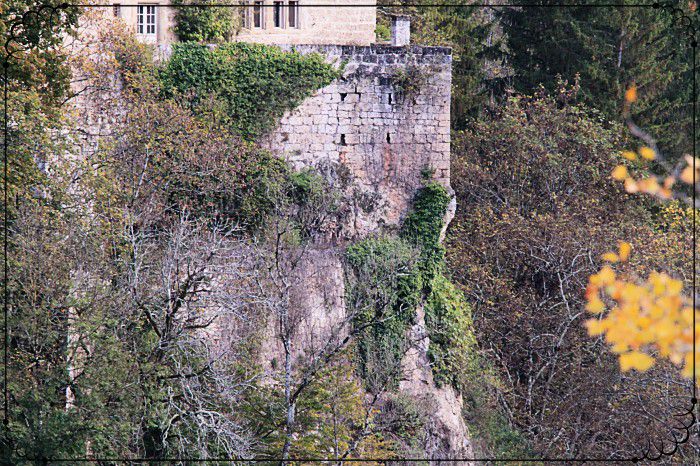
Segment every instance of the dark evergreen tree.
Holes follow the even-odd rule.
[[[689,105],[691,84],[688,74],[690,67],[689,44],[683,42],[683,30],[675,23],[670,13],[664,9],[639,6],[626,1],[631,6],[623,7],[591,6],[551,7],[555,3],[547,0],[539,7],[510,7],[500,10],[501,21],[508,43],[508,60],[514,71],[512,83],[516,91],[530,93],[541,84],[550,91],[556,89],[560,78],[572,82],[578,78],[580,85],[579,99],[602,111],[607,118],[617,120],[621,118],[622,99],[625,89],[634,83],[638,86],[639,100],[634,108],[636,120],[659,138],[660,145],[669,155],[676,156],[689,151],[691,117]]]

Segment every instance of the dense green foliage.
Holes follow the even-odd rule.
[[[174,45],[171,58],[159,74],[165,94],[182,96],[190,102],[196,111],[202,103],[203,96],[212,95],[222,103],[225,122],[231,129],[247,138],[254,138],[272,127],[285,111],[294,107],[316,90],[329,84],[339,73],[318,54],[302,55],[295,52],[285,52],[277,47],[258,44],[232,43],[213,48],[190,43]]]
[[[27,15],[23,27],[18,23],[22,16],[36,6],[35,2],[24,0],[10,0],[0,4],[0,35],[3,39],[0,49],[0,65],[7,65],[8,116],[9,120],[8,135],[8,158],[12,163],[12,167],[8,169],[9,199],[18,191],[26,190],[42,177],[39,167],[45,164],[50,155],[63,149],[61,142],[51,138],[52,134],[60,128],[64,121],[60,106],[70,94],[70,70],[66,62],[67,52],[57,46],[65,35],[72,33],[76,24],[78,10],[74,8],[63,9],[60,16],[51,17],[49,7],[59,6],[59,1],[45,1],[46,9],[41,15]],[[4,95],[0,92],[0,108],[4,107]],[[8,49],[13,53],[12,57],[5,56]],[[12,37],[9,30],[14,25]],[[4,72],[5,66],[0,67],[0,72]]]
[[[470,307],[459,290],[454,287],[446,275],[445,264],[445,249],[439,239],[444,226],[444,218],[451,198],[445,188],[436,183],[428,183],[416,196],[412,212],[406,217],[400,235],[420,248],[420,259],[418,266],[421,273],[423,292],[426,297],[425,312],[426,324],[431,341],[428,353],[433,367],[435,379],[438,384],[450,384],[461,389],[466,377],[471,376],[470,361],[473,361],[473,343]]]
[[[386,384],[395,385],[400,372],[400,361],[407,348],[406,343],[406,331],[414,321],[415,309],[421,298],[422,278],[415,265],[417,252],[403,240],[395,238],[380,238],[364,240],[348,247],[346,253],[347,261],[354,277],[347,291],[347,301],[350,312],[355,312],[356,326],[372,325],[364,331],[357,345],[360,372],[371,388],[380,388]]]
[[[460,390],[470,373],[474,341],[472,337],[470,309],[461,292],[452,285],[445,274],[445,251],[439,239],[450,198],[445,188],[436,183],[429,183],[416,194],[412,211],[405,220],[399,238],[368,239],[350,246],[345,253],[353,274],[347,300],[350,309],[358,311],[356,326],[377,320],[381,321],[363,334],[358,344],[360,367],[365,379],[373,380],[372,374],[382,374],[390,379],[398,375],[398,363],[407,349],[406,332],[414,320],[416,306],[425,298],[425,320],[430,339],[429,355],[437,384],[451,384]]]
[[[508,42],[508,57],[514,72],[513,83],[517,91],[531,93],[541,84],[550,91],[556,91],[558,77],[571,83],[578,79],[580,86],[579,97],[581,101],[601,111],[609,119],[620,120],[624,90],[635,82],[639,90],[639,99],[634,109],[636,119],[659,138],[664,150],[677,156],[690,150],[691,101],[689,68],[690,59],[683,29],[678,27],[668,10],[653,8],[593,8],[581,5],[564,8],[547,7],[554,2],[546,1],[543,7],[507,8],[502,9],[501,23]]]
[[[432,366],[435,380],[438,385],[451,385],[463,391],[469,380],[478,377],[476,367],[475,341],[473,332],[471,316],[471,308],[463,294],[442,272],[433,277],[425,306],[425,319],[430,338],[430,345],[428,353]]]
[[[8,72],[13,84],[22,84],[28,90],[36,90],[42,97],[42,102],[58,104],[68,90],[69,71],[65,65],[65,51],[56,46],[61,43],[63,35],[72,33],[76,25],[79,12],[79,8],[62,8],[52,16],[49,7],[56,7],[64,3],[51,0],[41,3],[47,7],[40,15],[32,14],[26,16],[24,27],[17,27],[18,20],[27,12],[37,7],[36,3],[29,0],[9,0],[0,4],[0,35],[3,39],[0,49],[0,63],[4,63],[6,56],[5,44],[14,54]],[[9,29],[15,23],[11,41]]]
[[[208,0],[193,2],[189,0],[176,0],[172,2],[176,11],[174,31],[179,40],[183,42],[200,42],[208,44],[221,43],[231,40],[240,26],[241,12],[238,8],[226,7],[215,7],[215,5],[227,3],[219,0]]]
[[[420,266],[427,291],[435,274],[440,271],[444,261],[444,248],[440,242],[440,234],[444,226],[444,218],[450,201],[450,197],[445,188],[436,183],[429,183],[416,194],[412,210],[406,218],[402,226],[401,236],[420,248],[421,254]]]

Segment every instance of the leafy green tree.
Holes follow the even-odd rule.
[[[6,195],[9,201],[2,213],[2,229],[8,234],[7,259],[12,274],[2,278],[2,286],[8,287],[10,303],[3,300],[9,311],[10,338],[8,351],[11,357],[8,366],[9,417],[19,422],[10,423],[0,438],[0,453],[4,464],[12,464],[15,452],[72,452],[62,427],[80,431],[78,419],[69,413],[55,410],[49,398],[64,389],[67,378],[62,349],[66,344],[61,331],[67,324],[65,314],[58,304],[61,295],[68,290],[68,264],[62,251],[66,238],[45,233],[53,223],[60,224],[65,220],[57,213],[55,199],[50,198],[46,183],[46,168],[51,157],[66,147],[51,136],[63,128],[64,121],[61,115],[61,104],[68,94],[70,74],[65,63],[66,54],[58,46],[75,24],[77,9],[64,9],[58,12],[45,8],[42,14],[36,14],[38,5],[33,1],[5,1],[0,7],[0,34],[3,38],[0,53],[1,72],[7,72],[7,103],[4,95],[0,93],[0,105],[8,110],[8,139],[1,142],[8,144],[7,163],[8,182]],[[30,430],[33,444],[17,440]],[[45,329],[50,330],[45,339],[39,336]],[[46,6],[56,6],[61,2],[46,2]],[[29,12],[23,23],[19,23],[21,16]],[[46,262],[38,263],[36,257],[43,257]],[[25,449],[29,445],[43,447]],[[12,431],[21,433],[14,438]]]
[[[690,48],[683,36],[684,30],[675,23],[670,13],[664,9],[643,7],[628,1],[629,7],[598,7],[575,5],[563,8],[553,7],[554,2],[542,1],[542,7],[507,7],[500,10],[500,22],[507,40],[507,55],[514,72],[513,85],[517,92],[533,93],[541,83],[550,91],[556,91],[558,78],[580,84],[580,101],[602,111],[608,119],[621,120],[624,90],[635,82],[639,91],[639,100],[635,110],[635,118],[658,135],[661,144],[677,157],[690,150],[689,129],[692,121],[691,112]],[[689,8],[681,2],[681,8]]]
[[[58,46],[65,35],[71,33],[76,22],[78,9],[74,8],[53,10],[49,7],[57,7],[61,2],[46,2],[43,10],[39,13],[38,5],[31,1],[13,0],[0,4],[0,34],[3,38],[0,50],[0,73],[7,71],[8,80],[6,84],[8,99],[8,174],[9,178],[8,197],[12,198],[20,190],[28,190],[40,175],[40,168],[44,167],[50,154],[57,152],[61,149],[51,137],[63,124],[61,105],[69,94],[70,72],[66,63],[67,53]],[[0,94],[0,103],[4,107],[4,95]],[[12,220],[7,218],[4,227]],[[20,22],[24,14],[24,23]]]

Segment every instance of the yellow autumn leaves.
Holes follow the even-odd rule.
[[[620,261],[622,262],[626,262],[631,252],[631,245],[626,242],[621,242],[619,246],[619,252],[617,253],[610,252],[605,254],[602,256],[603,260],[613,263]]]
[[[632,250],[630,243],[621,242],[617,252],[608,252],[601,257],[606,263],[599,272],[591,276],[586,291],[586,311],[597,316],[586,322],[589,334],[595,336],[601,335],[619,357],[620,368],[624,371],[633,370],[644,371],[653,366],[657,357],[667,358],[674,364],[680,367],[687,378],[700,377],[694,369],[694,361],[700,358],[700,344],[694,344],[695,335],[700,333],[700,315],[689,297],[683,295],[683,283],[665,273],[652,271],[644,282],[634,283],[618,276],[612,265],[627,262]],[[696,208],[683,194],[672,190],[678,181],[694,186],[700,178],[700,160],[687,155],[675,169],[669,165],[652,146],[644,145],[636,151],[621,151],[620,156],[630,162],[655,160],[669,174],[665,176],[651,176],[635,179],[624,164],[616,166],[611,173],[612,178],[623,183],[627,193],[646,193],[662,200],[677,198]],[[637,98],[637,87],[632,85],[625,93],[625,114],[628,119],[630,106]],[[645,141],[654,141],[629,120],[628,126]]]
[[[685,183],[690,184],[694,184],[698,181],[700,181],[700,159],[695,158],[694,160],[690,155],[685,156],[686,167],[682,170],[679,178]]]
[[[696,158],[686,155],[684,159],[685,165],[679,170],[680,174],[679,176],[670,175],[665,177],[655,176],[651,176],[644,178],[636,179],[629,173],[628,168],[624,165],[619,165],[615,167],[611,173],[611,177],[616,180],[624,182],[625,190],[629,193],[636,193],[640,192],[652,195],[662,200],[671,200],[674,196],[673,187],[679,179],[684,183],[693,185],[696,181],[700,181],[700,160]],[[638,152],[640,157],[647,160],[653,160],[657,157],[655,151],[649,147],[643,146]],[[637,153],[630,151],[623,151],[620,155],[624,158],[631,161],[637,159]]]
[[[625,150],[620,153],[621,157],[628,161],[633,162],[638,160],[643,161],[649,161],[656,160],[669,174],[665,176],[651,176],[635,179],[625,165],[619,165],[614,168],[611,174],[613,179],[623,182],[625,190],[629,193],[643,193],[651,195],[665,201],[675,198],[684,198],[673,191],[673,187],[678,180],[687,184],[694,185],[700,178],[700,160],[689,155],[685,156],[682,163],[674,169],[668,166],[668,164],[654,148],[645,144],[636,151]],[[633,84],[625,93],[625,116],[629,117],[630,106],[637,100],[637,87]],[[636,128],[638,133],[642,131],[633,124],[628,121],[628,125]],[[648,138],[641,137],[647,141]]]
[[[613,170],[611,174],[613,179],[624,182],[625,190],[629,193],[636,193],[640,192],[652,195],[664,200],[671,200],[674,196],[672,189],[677,180],[674,176],[661,177],[655,176],[650,176],[645,178],[635,179],[629,172],[625,165],[618,165]],[[627,160],[633,161],[638,159],[651,160],[657,159],[656,152],[651,148],[647,146],[643,146],[636,153],[631,151],[623,151],[620,155]],[[684,171],[680,177],[684,181],[688,176]],[[692,160],[687,163],[691,164]]]
[[[655,356],[664,357],[683,369],[683,375],[689,378],[693,377],[693,315],[697,322],[696,330],[700,331],[700,317],[689,299],[682,294],[683,284],[664,273],[652,272],[646,280],[639,285],[619,278],[611,264],[628,261],[632,245],[622,242],[617,252],[606,253],[602,258],[607,262],[598,273],[591,276],[586,291],[587,311],[598,316],[585,322],[591,336],[603,335],[615,353],[619,354],[620,367],[624,371],[632,370],[645,371],[655,363]],[[700,353],[696,353],[696,358],[700,358]]]

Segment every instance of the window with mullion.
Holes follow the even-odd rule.
[[[273,4],[273,24],[275,28],[280,28],[284,27],[283,12],[283,1],[274,1]]]
[[[137,10],[137,33],[144,35],[156,35],[156,5],[138,5]]]
[[[263,1],[256,1],[253,3],[252,20],[252,24],[253,28],[263,28],[264,22],[264,14]]]

